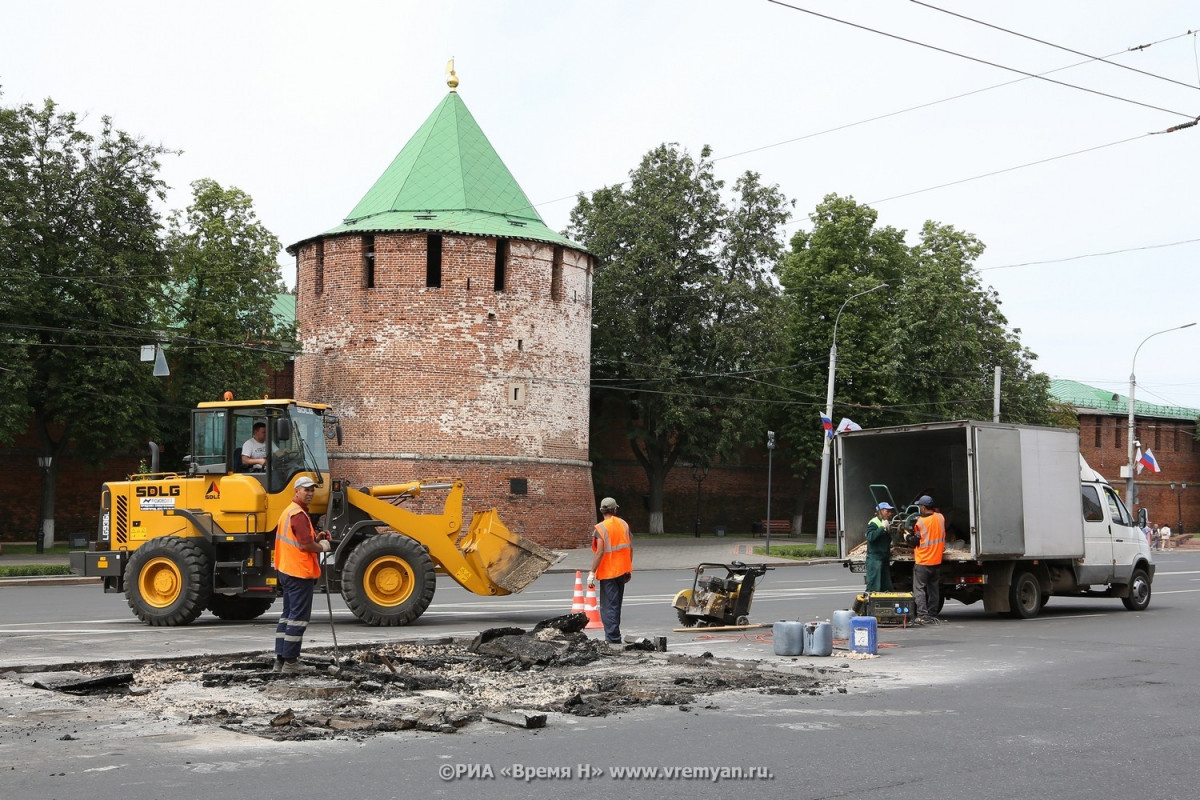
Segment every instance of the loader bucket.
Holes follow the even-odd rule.
[[[496,509],[483,512],[475,512],[469,531],[460,544],[460,548],[464,553],[477,555],[492,582],[512,593],[519,593],[564,556],[512,532],[501,521]]]

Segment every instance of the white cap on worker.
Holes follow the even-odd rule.
[[[296,480],[295,485],[296,489],[314,487],[317,485],[312,479],[306,476],[303,476]]]

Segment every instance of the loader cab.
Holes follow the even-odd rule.
[[[275,494],[284,490],[298,472],[328,473],[324,407],[287,400],[265,400],[218,403],[202,403],[193,411],[191,473],[197,475],[246,474],[260,481],[268,493]],[[266,467],[248,467],[242,464],[243,445],[252,438],[257,423],[266,423]]]

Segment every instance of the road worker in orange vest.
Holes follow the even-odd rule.
[[[945,546],[946,529],[944,516],[933,509],[934,500],[928,495],[923,495],[917,501],[920,515],[913,530],[920,538],[914,549],[913,587],[915,619],[915,624],[935,624],[941,622],[935,615],[941,608],[939,582],[941,565]]]
[[[277,525],[273,559],[283,599],[283,609],[276,630],[274,671],[286,674],[300,674],[316,672],[315,668],[298,662],[303,637],[310,620],[316,580],[322,575],[319,554],[332,550],[329,531],[316,531],[308,507],[315,493],[316,484],[310,477],[302,476],[295,481],[293,502],[284,510]]]
[[[606,640],[610,645],[619,646],[623,643],[620,628],[622,605],[625,585],[632,577],[632,545],[630,529],[627,523],[616,514],[619,508],[614,498],[606,497],[600,503],[600,511],[604,519],[594,526],[592,542],[593,560],[592,569],[587,578],[588,586],[593,587],[599,579],[598,597],[601,622],[604,627]]]

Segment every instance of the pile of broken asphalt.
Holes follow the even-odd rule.
[[[638,640],[619,650],[585,635],[586,615],[571,614],[542,621],[529,631],[514,627],[485,630],[471,642],[448,640],[430,643],[401,643],[305,652],[302,660],[319,669],[313,675],[293,676],[271,672],[273,655],[201,657],[164,661],[76,665],[62,672],[0,676],[30,686],[71,695],[84,715],[92,704],[104,705],[117,696],[148,718],[173,719],[184,725],[211,726],[277,740],[299,740],[347,737],[361,738],[404,729],[451,734],[469,725],[488,721],[524,728],[542,728],[553,715],[602,716],[651,705],[675,706],[686,712],[715,692],[751,689],[774,694],[821,694],[844,691],[849,674],[843,665],[782,672],[762,663],[660,652],[651,640]]]

